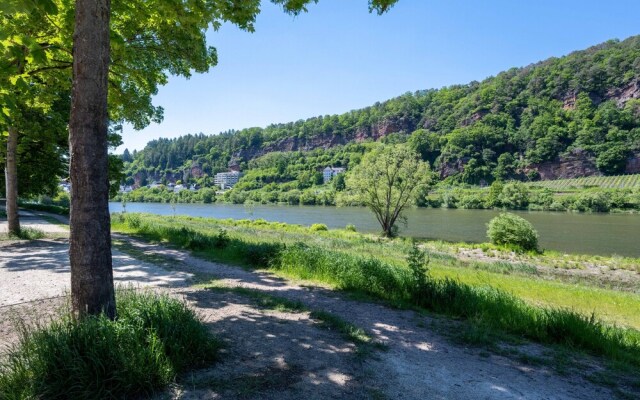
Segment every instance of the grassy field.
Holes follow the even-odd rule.
[[[578,189],[587,187],[614,188],[628,188],[626,189],[640,188],[640,174],[636,174],[634,175],[604,176],[596,176],[568,179],[564,179],[541,181],[531,182],[527,185],[548,188],[557,191],[562,191],[568,189]]]
[[[540,279],[533,275],[509,272],[487,263],[485,269],[478,269],[476,264],[462,261],[442,253],[428,252],[428,273],[407,262],[407,254],[413,249],[410,241],[399,239],[391,241],[344,230],[317,231],[303,226],[247,220],[221,220],[187,217],[170,218],[143,214],[117,214],[112,217],[114,230],[139,235],[147,239],[168,243],[194,251],[204,258],[256,268],[264,268],[289,277],[318,282],[353,293],[384,300],[399,306],[421,308],[469,320],[490,330],[518,336],[540,342],[564,345],[640,367],[640,294],[614,291],[586,285],[578,285]]]

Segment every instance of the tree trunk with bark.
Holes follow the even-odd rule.
[[[115,318],[115,297],[113,281],[109,211],[108,206],[109,183],[108,176],[108,146],[107,142],[108,124],[107,101],[109,54],[110,46],[109,38],[110,0],[76,0],[73,57],[73,82],[70,124],[70,167],[71,189],[70,236],[71,290],[73,311],[79,316],[104,313],[110,318]]]
[[[8,128],[9,135],[7,139],[7,148],[5,170],[6,202],[6,209],[8,225],[8,234],[20,235],[20,225],[18,211],[18,189],[17,166],[18,131],[13,126]]]

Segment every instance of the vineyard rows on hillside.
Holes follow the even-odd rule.
[[[570,179],[549,180],[549,181],[530,182],[529,185],[547,188],[555,190],[590,187],[611,188],[640,188],[640,174],[636,174],[634,175],[604,176],[595,176]]]

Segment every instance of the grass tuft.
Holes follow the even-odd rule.
[[[46,237],[46,234],[41,230],[34,228],[26,227],[22,227],[17,235],[10,234],[8,238],[12,238],[26,240],[37,240]]]
[[[117,297],[118,321],[112,321],[104,316],[87,317],[80,320],[74,319],[68,311],[61,315],[46,326],[37,326],[34,330],[22,325],[20,343],[10,349],[0,365],[0,399],[56,398],[101,399],[136,397],[148,397],[175,380],[177,375],[190,369],[205,366],[215,360],[220,345],[185,303],[169,297],[148,292],[139,293],[119,290]]]

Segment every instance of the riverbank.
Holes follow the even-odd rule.
[[[305,227],[259,221],[239,221],[184,217],[169,218],[150,215],[128,214],[113,216],[113,226],[115,230],[141,235],[148,239],[164,241],[191,249],[202,256],[216,261],[270,269],[287,277],[308,280],[366,295],[381,298],[397,305],[414,303],[402,287],[407,271],[406,257],[411,245],[405,240],[388,241],[346,230],[332,231],[313,231]],[[514,301],[527,309],[531,308],[572,310],[588,320],[595,314],[594,324],[608,330],[614,325],[630,327],[615,333],[636,351],[640,351],[640,320],[636,312],[640,307],[640,294],[600,288],[598,284],[586,285],[571,284],[506,270],[495,272],[496,263],[486,263],[486,268],[476,269],[468,262],[429,251],[429,275],[437,282],[458,282],[478,299],[464,306],[466,318],[478,318],[477,323],[489,332],[510,332],[519,335],[534,332],[536,328],[530,327],[520,331],[513,325],[513,318],[525,320],[530,317],[510,315],[521,306],[478,313],[484,303],[485,289],[499,300],[504,292],[505,305]],[[437,302],[428,307],[454,307],[462,299],[453,296],[448,303]],[[562,340],[579,340],[563,328]],[[360,278],[356,271],[364,267],[368,272]],[[535,340],[548,340],[546,333]],[[449,308],[445,312],[459,313]],[[630,276],[638,272],[629,271]],[[607,321],[604,325],[597,320]]]
[[[471,399],[481,397],[501,399],[532,398],[583,399],[635,396],[638,392],[633,379],[601,359],[551,346],[541,346],[522,340],[507,340],[503,337],[486,337],[486,331],[478,331],[477,322],[444,318],[436,314],[393,308],[377,302],[355,300],[348,292],[335,291],[306,282],[297,282],[280,278],[269,272],[243,269],[228,264],[204,260],[202,251],[193,253],[161,244],[154,244],[118,234],[114,236],[115,249],[138,260],[125,270],[135,278],[139,265],[151,265],[169,278],[166,287],[160,290],[187,302],[204,321],[211,332],[225,343],[218,363],[181,377],[169,390],[158,394],[157,398],[269,398],[288,399],[311,398],[450,398]],[[0,308],[0,325],[3,343],[12,337],[11,319],[21,315],[32,321],[39,315],[43,322],[66,298],[50,299],[46,299]],[[23,276],[10,265],[25,258],[23,253],[7,249],[8,253],[0,259],[0,270]],[[47,273],[48,259],[67,253],[64,249],[58,252],[41,252],[42,260],[29,264],[30,271]],[[33,282],[25,276],[24,282],[34,290],[50,287],[46,279]],[[69,281],[68,264],[62,263],[55,272],[65,283]],[[164,221],[176,226],[176,220],[164,217]],[[291,229],[290,234],[300,236],[302,230]],[[189,277],[186,281],[175,279],[183,274]],[[34,242],[20,242],[26,248]],[[319,235],[332,236],[335,231]]]

